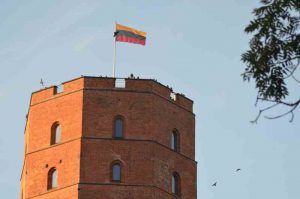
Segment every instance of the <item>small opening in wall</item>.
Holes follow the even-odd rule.
[[[126,86],[126,80],[123,78],[116,78],[115,81],[115,88],[125,88]]]
[[[176,101],[176,93],[172,92],[170,94],[170,99],[174,101]]]
[[[46,163],[45,168],[48,168],[48,164],[47,165]]]
[[[54,94],[58,94],[63,92],[64,91],[63,84],[61,84],[54,87]]]

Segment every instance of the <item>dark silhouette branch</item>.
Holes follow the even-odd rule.
[[[297,70],[298,66],[298,65],[294,67],[290,73],[290,74],[283,78],[284,79],[286,79],[294,75],[294,72]]]
[[[285,113],[282,114],[277,116],[272,117],[266,116],[264,117],[267,119],[277,119],[285,116],[289,114],[291,114],[291,120],[290,118],[289,122],[293,122],[294,117],[294,113],[293,112],[297,107],[299,104],[300,103],[297,104],[291,109]]]
[[[255,119],[252,121],[249,122],[253,123],[257,123],[257,122],[260,117],[262,113],[270,109],[275,107],[276,106],[280,104],[278,103],[274,104],[273,105],[263,109],[259,110],[259,112]]]
[[[258,98],[259,100],[264,101],[277,103],[292,107],[297,105],[297,107],[300,102],[300,99],[295,102],[291,103],[286,102],[282,101],[271,100],[271,99]]]
[[[299,81],[294,75],[290,76],[298,83],[300,83],[300,79]]]
[[[258,96],[256,103],[256,105],[258,100],[270,102],[276,103],[266,108],[259,110],[259,112],[255,119],[250,123],[257,123],[262,113],[273,108],[278,105],[283,105],[291,107],[292,108],[288,111],[282,114],[275,116],[269,117],[271,116],[265,116],[266,119],[277,119],[285,116],[289,114],[291,114],[291,120],[290,118],[289,122],[292,122],[294,118],[294,110],[298,107],[300,103],[300,99],[293,103],[289,103],[281,101],[278,101],[266,99],[260,98]]]
[[[290,73],[290,74],[283,78],[283,79],[287,79],[287,78],[295,76],[294,75],[294,73],[297,69],[300,63],[299,58],[296,59],[298,59],[298,63],[295,65],[293,65],[294,67]],[[297,81],[297,80],[296,79],[296,81]]]

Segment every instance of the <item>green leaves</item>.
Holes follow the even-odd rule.
[[[244,81],[254,80],[258,91],[258,96],[264,99],[279,102],[287,97],[289,94],[287,86],[285,82],[298,67],[300,60],[300,0],[261,0],[262,6],[253,10],[254,19],[246,27],[244,32],[254,34],[249,43],[249,49],[241,55],[241,59],[246,65],[245,71],[242,75]]]

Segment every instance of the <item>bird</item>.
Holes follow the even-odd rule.
[[[217,184],[217,182],[216,182],[211,186],[216,186]]]
[[[241,171],[241,169],[239,168],[235,170],[237,171],[235,172]]]
[[[132,72],[129,77],[130,79],[134,79],[135,78]]]
[[[44,85],[44,83],[41,77],[40,83],[43,87]]]

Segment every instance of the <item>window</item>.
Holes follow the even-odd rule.
[[[60,143],[61,139],[61,127],[58,122],[57,122],[53,124],[51,130],[51,145],[55,144]]]
[[[116,182],[120,182],[121,180],[121,167],[120,163],[115,163],[114,165],[113,163],[112,170],[112,181]]]
[[[171,135],[171,149],[177,152],[179,152],[179,134],[177,130],[173,130],[172,134]]]
[[[176,195],[180,195],[180,181],[179,176],[175,171],[172,176],[172,193]]]
[[[117,138],[123,138],[124,134],[123,136],[124,133],[123,130],[124,126],[122,118],[117,118],[115,121],[115,130],[114,137]]]
[[[56,188],[58,185],[58,173],[56,169],[55,168],[51,168],[48,173],[48,190],[51,189]]]

